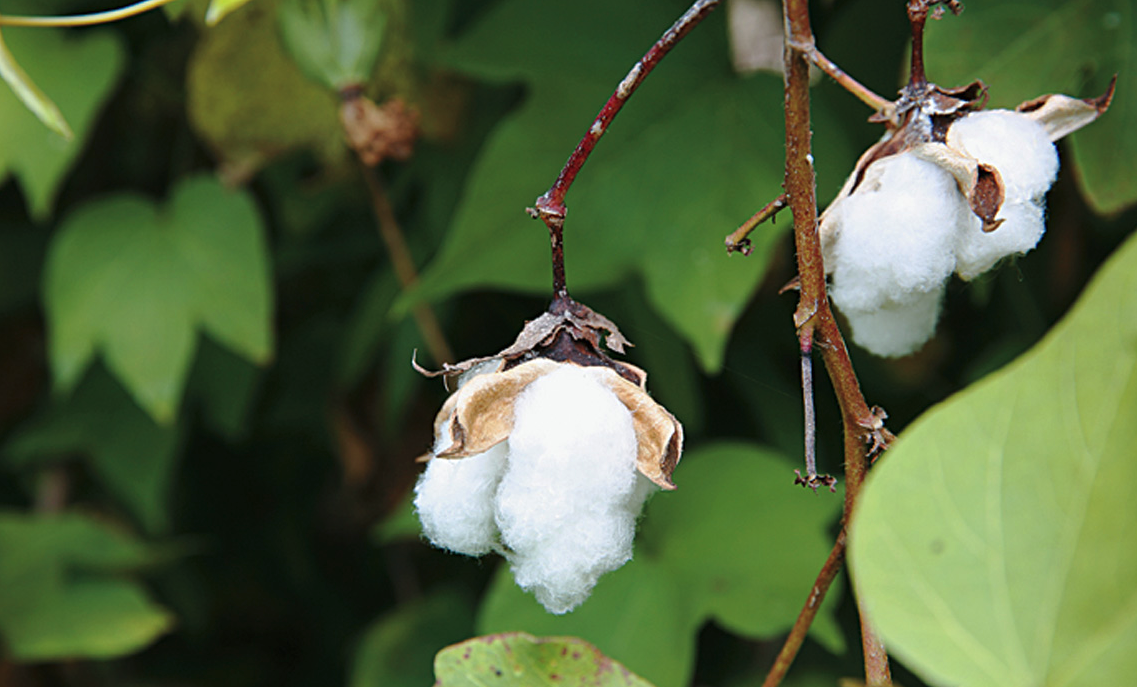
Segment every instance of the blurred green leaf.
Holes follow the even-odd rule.
[[[586,687],[652,687],[649,683],[635,675],[619,663],[607,657],[589,643],[573,637],[538,638],[522,633],[507,633],[472,639],[439,652],[435,662],[436,687],[481,687],[490,683],[504,687]]]
[[[167,208],[160,211],[147,199],[125,194],[86,205],[65,221],[50,247],[45,276],[45,302],[51,329],[49,351],[57,389],[70,390],[98,350],[141,406],[162,424],[175,418],[200,329],[253,362],[264,364],[272,355],[270,278],[260,217],[248,195],[224,189],[216,180],[200,177],[183,181],[175,190]]]
[[[930,411],[906,431],[867,483],[851,536],[851,558],[856,585],[888,647],[933,685],[1046,685],[1082,687],[1129,683],[1137,670],[1137,497],[1137,308],[1137,237],[1131,237],[1100,271],[1070,314],[1040,343],[1016,361]]]
[[[211,26],[215,25],[223,19],[227,15],[250,1],[248,0],[211,0],[206,13],[206,23]]]
[[[478,628],[481,633],[514,631],[586,637],[605,652],[661,687],[688,685],[694,665],[697,632],[711,618],[734,632],[754,638],[770,638],[790,629],[832,544],[826,531],[839,512],[841,500],[832,494],[817,495],[792,485],[792,474],[784,459],[746,444],[720,444],[688,452],[675,475],[678,491],[654,496],[643,519],[633,561],[601,579],[589,600],[572,613],[559,617],[546,613],[534,599],[517,587],[503,564],[480,611]],[[843,639],[832,615],[837,599],[833,588],[813,627],[813,636],[833,651],[843,650]]]
[[[101,366],[95,366],[71,397],[56,400],[49,409],[15,432],[4,446],[4,454],[9,464],[21,468],[34,467],[67,459],[79,454],[87,461],[94,473],[149,531],[162,531],[169,526],[167,503],[177,456],[179,427],[163,427],[154,422]]]
[[[564,233],[569,287],[576,293],[617,285],[631,273],[644,278],[649,301],[666,322],[690,342],[705,370],[718,371],[732,326],[763,274],[772,248],[789,223],[766,226],[754,236],[754,256],[727,256],[722,238],[782,190],[782,80],[766,74],[743,79],[731,74],[721,12],[693,31],[649,77],[614,122],[568,195],[569,214]],[[548,291],[551,282],[546,230],[522,211],[552,183],[565,160],[625,73],[685,9],[687,2],[644,3],[600,0],[573,3],[509,0],[486,12],[445,57],[459,70],[493,82],[524,81],[529,88],[523,106],[499,125],[476,163],[449,235],[410,298],[437,300],[465,289],[487,286],[538,293]],[[851,166],[853,158],[839,138],[829,138],[817,158],[820,165]],[[822,139],[828,124],[822,111],[815,126]],[[538,26],[557,26],[555,35],[533,29]]]
[[[173,619],[165,610],[151,601],[144,589],[121,574],[150,561],[146,548],[131,538],[80,514],[34,517],[0,513],[0,629],[8,654],[20,661],[37,661],[82,658],[104,659],[131,653],[145,647],[170,629]]]
[[[37,220],[46,219],[51,213],[55,197],[68,171],[83,148],[94,124],[95,117],[115,86],[124,63],[124,51],[117,34],[97,31],[76,34],[54,29],[5,28],[2,39],[20,59],[32,80],[51,95],[58,106],[57,126],[65,126],[68,121],[74,134],[70,141],[62,139],[57,132],[46,128],[25,106],[25,101],[7,89],[0,88],[0,181],[10,174],[18,177],[27,202],[29,214]]]
[[[930,79],[950,87],[980,78],[990,86],[991,106],[1009,108],[1044,94],[1061,93],[1077,97],[1095,97],[1104,93],[1112,75],[1119,76],[1114,103],[1101,119],[1071,136],[1071,146],[1081,186],[1094,208],[1101,213],[1114,213],[1137,202],[1137,179],[1130,173],[1132,160],[1137,157],[1137,135],[1131,123],[1137,119],[1137,53],[1132,49],[1137,36],[1137,11],[1129,0],[1006,0],[968,4],[967,11],[958,18],[950,17],[929,26],[925,51]]]
[[[387,22],[380,0],[282,0],[278,16],[283,45],[302,70],[311,78],[337,92],[346,87],[364,85],[374,70]]]
[[[402,685],[430,685],[433,673],[433,658],[440,647],[455,643],[471,635],[474,623],[472,603],[454,592],[446,591],[428,597],[420,601],[402,606],[372,624],[366,631],[356,651],[349,687],[378,687]]]
[[[9,86],[20,101],[46,126],[67,140],[73,139],[73,133],[59,109],[51,99],[39,89],[17,62],[0,36],[0,76]]]
[[[187,397],[197,401],[204,420],[213,431],[230,440],[242,439],[249,429],[248,423],[250,411],[261,376],[261,369],[255,364],[226,348],[213,342],[209,337],[203,337],[187,384]]]
[[[343,133],[338,114],[338,101],[333,93],[306,78],[281,46],[276,18],[278,0],[259,0],[206,32],[196,44],[187,69],[186,95],[187,110],[192,127],[224,163],[227,173],[238,179],[248,178],[273,157],[298,149],[311,149],[323,160],[333,162],[347,159]]]

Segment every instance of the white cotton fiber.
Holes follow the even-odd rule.
[[[637,442],[630,412],[595,374],[598,370],[565,365],[528,385],[515,405],[514,429],[510,437],[508,465],[497,494],[496,519],[518,585],[531,592],[552,613],[565,613],[586,599],[600,575],[624,565],[631,557],[635,522],[649,490],[636,469]]]
[[[1026,253],[1037,245],[1045,230],[1043,209],[1035,200],[1006,201],[997,216],[1005,221],[992,232],[983,232],[981,220],[974,217],[960,230],[956,250],[956,273],[964,280],[970,280],[990,270],[997,262],[1010,255]]]
[[[498,533],[494,518],[494,498],[506,464],[507,446],[502,442],[483,453],[460,459],[432,458],[416,484],[414,504],[427,538],[437,546],[467,555],[478,556],[498,548]],[[443,450],[450,444],[450,429],[448,420],[442,427],[435,452]]]
[[[870,166],[863,181],[853,194],[845,198],[839,210],[839,230],[832,250],[833,298],[840,308],[868,309],[903,296],[914,291],[925,292],[938,289],[954,268],[955,227],[963,211],[954,178],[936,165],[906,153],[879,160]]]
[[[948,132],[947,139],[948,146],[998,169],[1005,185],[1007,200],[1024,200],[1042,197],[1055,180],[1059,165],[1056,149],[1042,125],[1023,114],[1006,110],[990,110],[970,114],[953,123]]]
[[[888,356],[904,355],[917,349],[933,333],[943,285],[956,266],[957,228],[970,211],[963,203],[953,176],[934,164],[906,152],[872,163],[859,187],[836,208],[838,229],[829,252],[832,277],[830,297],[854,327],[854,341],[876,354]],[[869,331],[879,326],[880,332]]]
[[[850,324],[852,338],[857,344],[879,356],[896,357],[909,354],[917,350],[933,335],[941,306],[943,291],[942,286],[936,290],[919,294],[915,298],[900,302],[888,302],[876,308],[862,309],[842,309]]]

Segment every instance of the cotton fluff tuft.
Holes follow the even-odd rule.
[[[1007,197],[1018,199],[1041,198],[1056,179],[1059,163],[1056,149],[1042,125],[1023,114],[1006,110],[990,110],[972,113],[954,122],[947,132],[947,145],[979,161],[997,168],[1005,184]]]
[[[944,283],[956,267],[955,248],[957,229],[970,211],[963,202],[954,178],[941,168],[910,153],[902,153],[876,161],[867,168],[865,177],[854,193],[844,198],[835,210],[836,233],[827,252],[827,266],[832,274],[831,299],[850,321],[854,341],[877,354],[895,356],[910,353],[930,337],[935,328]]]
[[[524,589],[531,591],[551,613],[565,613],[586,599],[600,575],[618,568],[631,559],[635,522],[651,484],[636,471],[637,441],[630,411],[586,368],[566,365],[531,383],[516,401],[514,429],[509,438],[509,465],[498,492],[496,516],[516,581]]]
[[[999,170],[1005,189],[1005,201],[995,219],[1004,220],[994,232],[984,232],[979,218],[971,217],[960,232],[956,250],[958,260],[956,271],[963,280],[970,280],[992,268],[998,261],[1010,255],[1026,253],[1035,247],[1045,231],[1044,218],[1044,196],[1056,178],[1059,162],[1056,149],[1043,126],[1024,115],[1006,109],[973,113],[955,122],[949,130],[947,144],[953,148]]]
[[[459,460],[431,459],[415,488],[416,497],[414,503],[426,536],[436,545],[465,555],[478,556],[499,548],[493,500],[506,466],[507,449],[505,444],[498,444],[485,452]],[[450,443],[450,422],[442,427],[438,443],[434,448],[435,453],[445,450]]]

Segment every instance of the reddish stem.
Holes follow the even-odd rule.
[[[542,219],[549,228],[552,247],[554,297],[566,297],[567,291],[563,261],[563,225],[567,210],[564,203],[564,198],[580,170],[603,134],[628,99],[666,54],[716,7],[722,0],[697,0],[694,4],[676,21],[631,69],[608,100],[565,164],[551,188],[536,200],[535,207],[527,210],[532,217]]]

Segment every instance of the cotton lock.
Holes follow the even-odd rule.
[[[613,360],[601,350],[600,332],[608,332],[603,342],[618,353],[629,344],[609,320],[568,298],[554,301],[549,312],[528,323],[513,345],[494,356],[469,360],[428,375],[450,374],[459,386],[435,417],[435,441],[415,490],[415,507],[427,539],[438,547],[474,557],[496,551],[507,559],[517,584],[533,594],[550,613],[563,614],[585,601],[601,575],[618,568],[631,559],[637,518],[651,492],[675,489],[671,476],[682,452],[682,425],[646,392],[646,373],[634,366]]]
[[[973,280],[1004,259],[1033,250],[1044,233],[1045,195],[1057,176],[1059,162],[1054,140],[1097,118],[1109,101],[1080,101],[1064,96],[1046,96],[1022,105],[1018,110],[969,111],[963,106],[951,115],[949,127],[937,133],[930,116],[918,127],[919,111],[899,130],[891,131],[862,157],[841,192],[821,217],[820,229],[826,272],[831,277],[830,299],[849,321],[853,341],[880,356],[902,356],[917,351],[934,333],[948,279],[954,273],[964,280]]]

